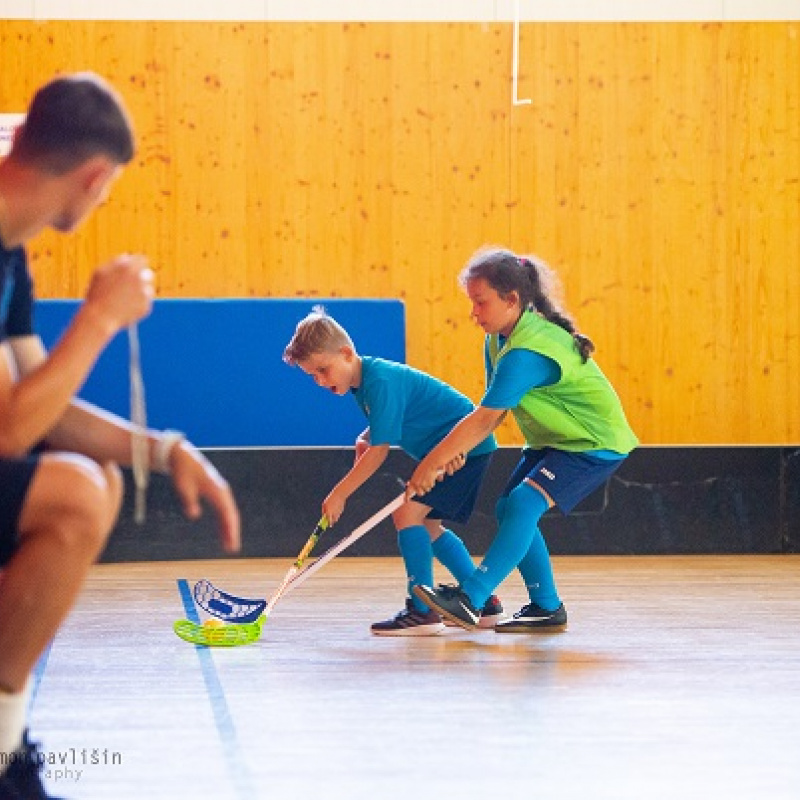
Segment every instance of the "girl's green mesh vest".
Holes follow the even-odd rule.
[[[529,391],[512,411],[528,445],[534,448],[550,447],[575,452],[608,449],[625,455],[639,443],[629,425],[615,390],[592,358],[584,363],[571,335],[561,327],[546,320],[537,313],[526,310],[501,349],[498,334],[489,335],[489,354],[493,369],[508,351],[514,349],[529,349],[553,359],[560,366],[561,376],[557,383]]]

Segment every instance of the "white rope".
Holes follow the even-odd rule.
[[[138,331],[136,324],[131,324],[128,328],[129,347],[130,397],[130,410],[132,427],[131,440],[131,457],[134,482],[136,487],[134,517],[137,524],[143,524],[146,516],[146,502],[149,479],[149,448],[147,434],[147,423],[144,384],[142,375]]]
[[[518,92],[519,51],[520,25],[520,0],[515,0],[514,7],[513,39],[512,72],[512,102],[513,106],[531,104],[532,99],[518,99]]]

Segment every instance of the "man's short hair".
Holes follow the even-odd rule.
[[[131,122],[120,98],[107,82],[94,73],[85,72],[56,78],[39,89],[34,97],[12,148],[11,157],[57,175],[66,173],[93,157],[101,154],[119,166],[132,161],[134,153],[134,140]]]

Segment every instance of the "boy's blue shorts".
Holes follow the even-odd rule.
[[[18,541],[18,519],[28,491],[39,461],[38,455],[31,455],[20,459],[0,459],[0,566],[6,563],[11,557],[17,547]]]
[[[524,480],[529,478],[545,490],[562,513],[567,514],[581,501],[606,482],[624,461],[625,457],[612,460],[592,456],[588,453],[578,453],[547,448],[538,450],[532,449],[524,449],[522,458],[509,479],[502,496],[505,497]]]
[[[468,458],[463,467],[452,475],[446,476],[429,492],[415,500],[432,508],[427,515],[427,519],[444,520],[459,523],[465,523],[469,521],[475,506],[482,481],[491,460],[492,452]]]

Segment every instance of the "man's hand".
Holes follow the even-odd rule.
[[[148,315],[151,311],[154,294],[154,275],[145,257],[140,255],[123,255],[115,258],[97,269],[93,275],[85,300],[85,308],[93,313],[107,329],[111,335]]]
[[[200,517],[202,513],[201,499],[205,499],[213,508],[217,516],[221,542],[225,551],[231,553],[238,552],[241,545],[240,520],[238,508],[229,485],[212,464],[190,443],[183,441],[172,448],[169,457],[169,463],[172,480],[187,517],[194,520]]]

